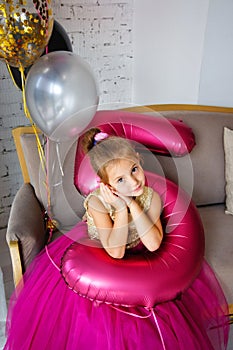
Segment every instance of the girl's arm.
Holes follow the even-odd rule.
[[[136,201],[132,199],[129,205],[128,205],[139,236],[142,242],[148,250],[153,251],[157,250],[160,246],[163,236],[163,231],[160,219],[161,209],[161,200],[159,195],[154,191],[153,194],[150,209],[145,213]]]
[[[115,258],[121,258],[124,256],[128,235],[128,215],[127,206],[123,200],[115,196],[107,187],[103,188],[104,184],[101,189],[101,193],[107,203],[112,204],[115,208],[115,218],[114,223],[111,219],[109,214],[100,199],[95,196],[91,196],[88,203],[88,212],[92,216],[95,225],[98,231],[100,240],[102,245],[109,255]]]

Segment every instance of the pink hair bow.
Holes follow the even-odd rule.
[[[94,145],[97,145],[95,144],[105,139],[109,136],[108,134],[103,132],[101,132],[97,133],[94,137]]]

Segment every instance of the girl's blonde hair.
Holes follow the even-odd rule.
[[[95,136],[102,131],[97,128],[92,128],[86,132],[82,138],[81,144],[84,152],[89,156],[92,166],[95,171],[104,183],[108,183],[108,178],[106,169],[109,165],[118,161],[122,159],[128,159],[134,162],[140,161],[140,158],[134,147],[132,145],[127,139],[121,137],[113,136],[109,136],[104,139],[100,141],[95,142]]]

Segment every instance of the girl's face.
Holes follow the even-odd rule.
[[[144,172],[139,162],[135,162],[131,160],[125,159],[118,159],[115,163],[111,164],[106,167],[106,171],[109,179],[108,184],[115,190],[121,194],[125,196],[140,196],[143,192],[143,188],[145,184],[145,177]]]

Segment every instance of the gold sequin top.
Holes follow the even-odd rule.
[[[84,205],[86,212],[84,218],[87,221],[89,238],[94,239],[99,239],[98,231],[94,223],[93,218],[89,215],[88,210],[88,202],[91,196],[97,196],[101,201],[109,213],[110,217],[114,222],[115,215],[115,211],[113,207],[104,201],[100,194],[100,190],[96,188],[96,190],[89,194],[85,200]],[[150,207],[153,194],[153,190],[151,188],[144,186],[144,189],[142,195],[138,196],[135,200],[146,213]],[[126,247],[127,249],[135,247],[140,241],[134,222],[133,222],[130,213],[129,215],[129,230],[127,243]]]

